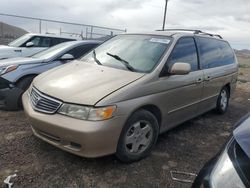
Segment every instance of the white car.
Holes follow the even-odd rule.
[[[71,41],[75,41],[77,39],[63,37],[54,35],[40,34],[36,34],[28,33],[30,34],[26,34],[10,43],[7,45],[0,45],[0,60],[15,57],[27,57],[53,46],[63,42]]]

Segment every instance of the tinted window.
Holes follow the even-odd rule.
[[[51,41],[52,39],[51,46],[53,46],[64,42],[73,41],[74,41],[74,39],[70,39],[60,38],[52,38]]]
[[[80,46],[73,48],[75,49],[72,49],[64,54],[67,54],[68,53],[74,56],[74,58],[78,59],[79,58],[88,52],[92,49],[98,45],[96,44],[85,44]]]
[[[51,39],[52,38],[45,37],[41,37],[39,45],[39,47],[50,47]]]
[[[197,41],[200,53],[200,57],[202,66],[202,68],[211,68],[226,65],[232,64],[235,62],[235,58],[233,52],[233,51],[227,42],[214,39],[211,39],[203,37],[197,37]]]
[[[198,59],[197,52],[195,44],[194,39],[190,37],[186,37],[188,38],[183,38],[179,39],[170,56],[167,63],[169,69],[174,63],[180,62],[189,63],[191,66],[192,71],[194,71],[198,70]]]

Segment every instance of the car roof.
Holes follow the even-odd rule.
[[[42,34],[32,33],[28,33],[25,35],[36,36],[46,37],[57,38],[67,39],[78,40],[72,37],[64,36],[53,34]]]
[[[68,47],[66,48],[71,48],[75,46],[79,46],[85,44],[100,44],[104,41],[92,40],[82,40],[78,41],[72,41],[64,42],[57,45],[64,44],[66,46]]]
[[[103,42],[104,41],[94,40],[79,40],[77,41],[73,41],[63,42],[66,44],[73,44],[71,45],[76,44],[99,44]]]
[[[157,35],[169,37],[178,38],[185,36],[200,36],[224,41],[222,37],[220,35],[203,32],[199,33],[196,34],[195,31],[200,31],[198,30],[169,30],[171,31],[166,30],[162,31],[163,30],[158,30],[156,31],[147,32],[137,33],[129,33],[127,34],[150,35]]]

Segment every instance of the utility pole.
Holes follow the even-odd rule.
[[[166,1],[165,6],[164,14],[163,23],[162,30],[166,29],[165,28],[166,15],[167,11],[168,0],[164,0]]]

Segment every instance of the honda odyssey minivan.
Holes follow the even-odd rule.
[[[115,153],[122,162],[133,162],[143,158],[149,154],[156,142],[159,134],[172,128],[181,123],[213,109],[222,114],[226,112],[229,103],[229,99],[236,87],[238,65],[234,52],[228,43],[220,36],[207,33],[197,30],[192,31],[188,30],[170,30],[168,31],[156,31],[151,33],[137,34],[125,34],[119,35],[107,41],[86,55],[82,59],[48,71],[35,78],[31,86],[23,96],[23,105],[26,113],[31,122],[31,126],[35,136],[57,147],[77,155],[85,157],[98,157]]]

